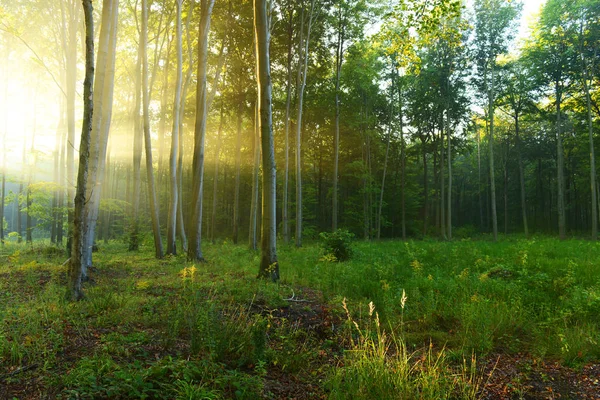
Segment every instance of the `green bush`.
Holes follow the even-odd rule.
[[[322,240],[322,244],[325,251],[326,255],[333,255],[337,261],[345,261],[351,258],[353,252],[351,246],[354,235],[346,229],[338,229],[331,233],[323,232],[319,234]]]

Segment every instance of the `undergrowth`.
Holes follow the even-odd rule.
[[[9,243],[0,249],[0,397],[18,396],[33,376],[37,385],[29,389],[58,398],[163,398],[167,399],[276,398],[285,393],[303,393],[306,397],[355,398],[445,398],[478,399],[487,379],[476,361],[497,354],[528,354],[540,360],[556,360],[575,367],[600,359],[600,252],[599,243],[542,238],[506,238],[498,243],[470,240],[451,242],[353,242],[351,260],[328,257],[317,243],[300,248],[281,246],[279,252],[282,280],[278,285],[255,279],[260,255],[229,243],[205,245],[207,263],[192,265],[180,256],[154,260],[149,243],[138,253],[127,252],[124,243],[112,242],[100,247],[83,302],[71,303],[63,301],[67,257],[46,243],[30,247]],[[278,383],[287,376],[295,376],[284,385]]]

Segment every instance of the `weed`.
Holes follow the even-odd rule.
[[[346,229],[338,229],[332,233],[322,232],[320,235],[325,253],[328,258],[333,261],[348,261],[352,256],[353,251],[351,245],[354,235]]]

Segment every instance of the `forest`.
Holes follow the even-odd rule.
[[[600,385],[600,256],[598,238],[600,195],[595,157],[600,119],[600,0],[0,0],[0,256],[0,399],[558,399],[599,399]]]

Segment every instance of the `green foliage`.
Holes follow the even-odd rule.
[[[495,244],[473,238],[461,241],[353,242],[354,256],[346,262],[333,264],[322,258],[316,245],[280,248],[283,284],[275,285],[254,278],[258,255],[232,244],[206,245],[205,254],[213,262],[194,266],[177,257],[155,260],[147,253],[128,254],[125,243],[110,242],[99,251],[93,285],[87,285],[87,300],[70,305],[63,301],[64,256],[10,243],[0,251],[10,262],[0,265],[0,306],[0,364],[10,370],[34,364],[36,370],[13,376],[8,384],[22,384],[35,375],[45,388],[60,391],[63,398],[188,398],[211,399],[268,397],[273,377],[291,374],[298,380],[330,392],[331,398],[473,398],[482,380],[474,368],[491,353],[524,353],[541,359],[554,358],[574,367],[599,359],[600,274],[596,243],[538,238],[530,239],[508,238]],[[347,298],[346,312],[341,305],[343,297]]]
[[[325,232],[319,233],[322,240],[322,245],[326,254],[325,257],[329,257],[333,256],[332,261],[348,261],[352,256],[352,242],[354,235],[346,229],[339,229],[331,233]]]
[[[446,358],[445,349],[433,351],[432,345],[421,352],[408,352],[402,333],[392,330],[383,330],[373,303],[369,304],[368,318],[361,326],[353,319],[344,299],[343,306],[347,314],[346,333],[351,344],[350,348],[345,354],[343,367],[338,368],[327,383],[331,391],[330,399],[345,399],[349,398],[364,399],[380,398],[411,399],[419,398],[428,399],[476,399],[482,384],[482,378],[477,374],[475,359],[470,359],[470,366],[465,360],[457,371],[451,367]]]

